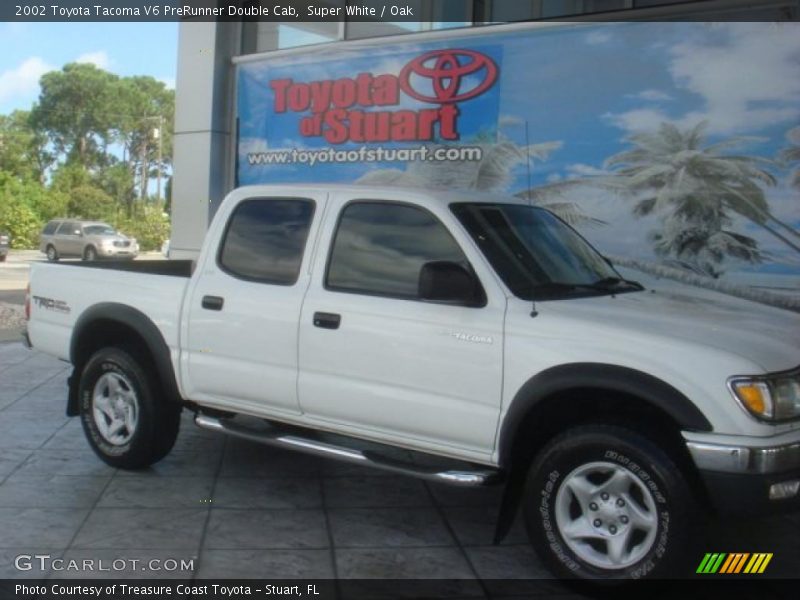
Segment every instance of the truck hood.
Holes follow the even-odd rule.
[[[800,314],[714,293],[667,289],[649,290],[639,292],[550,302],[537,304],[543,310],[552,306],[554,314],[573,320],[585,321],[587,329],[592,330],[592,323],[602,323],[619,331],[629,331],[665,339],[675,339],[685,343],[712,348],[737,355],[760,366],[766,372],[783,371],[800,365]]]

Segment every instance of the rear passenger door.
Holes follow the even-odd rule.
[[[81,244],[82,240],[81,236],[76,233],[80,228],[79,223],[72,221],[64,221],[56,232],[55,241],[55,245],[59,254],[63,256],[80,256],[82,252]]]
[[[202,258],[199,274],[194,277],[184,318],[183,365],[187,397],[216,406],[234,408],[256,413],[266,411],[299,414],[297,395],[297,330],[301,304],[309,281],[307,258],[314,229],[321,213],[325,195],[309,194],[302,197],[248,198],[235,205],[222,233],[208,232],[211,236],[220,235],[220,244],[214,253]]]
[[[438,216],[425,208],[400,201],[354,200],[343,206],[333,232],[323,236],[300,322],[300,367],[299,390],[302,408],[308,417],[347,426],[358,432],[411,446],[487,460],[493,449],[501,399],[503,330],[505,298],[467,240],[458,241],[441,219],[454,223],[448,208]],[[418,293],[421,265],[433,261],[456,262],[474,269],[487,297],[485,306],[466,306],[420,300]]]

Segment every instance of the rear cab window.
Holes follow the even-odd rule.
[[[297,282],[312,220],[315,210],[315,204],[312,200],[303,198],[257,198],[242,201],[235,208],[229,220],[218,252],[217,263],[222,270],[236,278],[268,284],[291,286]]]

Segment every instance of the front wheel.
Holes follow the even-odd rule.
[[[624,427],[609,425],[589,425],[574,428],[550,441],[535,459],[528,474],[524,503],[524,515],[530,539],[541,558],[560,576],[579,580],[652,578],[667,575],[681,561],[692,527],[693,501],[681,472],[671,457],[644,437]]]
[[[51,262],[56,262],[59,258],[58,252],[53,245],[47,245],[46,252],[47,260]]]
[[[99,457],[109,465],[125,469],[134,469],[146,467],[165,457],[174,444],[179,429],[181,406],[167,399],[158,397],[160,386],[146,360],[133,351],[114,347],[99,349],[89,360],[82,371],[79,388],[80,413],[84,431],[92,448]]]
[[[97,260],[97,251],[92,245],[86,248],[84,255],[84,260],[89,261],[93,261]]]

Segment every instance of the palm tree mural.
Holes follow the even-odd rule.
[[[782,150],[779,155],[779,160],[786,164],[797,163],[791,176],[790,182],[793,187],[800,190],[800,125],[791,129],[786,134],[786,138],[791,144]]]
[[[634,147],[615,155],[606,160],[606,166],[614,172],[613,176],[602,182],[638,199],[632,210],[638,216],[657,214],[664,215],[662,230],[653,234],[654,248],[660,254],[688,261],[715,276],[720,274],[719,266],[727,256],[755,263],[763,259],[755,240],[743,234],[730,230],[733,214],[740,216],[758,225],[785,244],[800,253],[800,240],[791,239],[799,233],[771,214],[762,186],[775,186],[776,180],[764,167],[775,164],[767,158],[724,154],[728,150],[754,139],[737,137],[710,145],[706,145],[705,122],[701,122],[683,131],[671,123],[662,123],[657,132],[636,134],[627,139]]]
[[[405,169],[378,169],[370,171],[358,179],[357,183],[381,185],[400,185],[446,189],[460,189],[490,192],[506,192],[514,178],[514,171],[523,166],[530,167],[533,160],[545,161],[555,151],[562,147],[562,141],[552,141],[526,145],[518,144],[500,132],[496,139],[487,135],[478,137],[466,145],[480,147],[482,152],[480,161],[454,161],[440,162],[416,161],[408,163]],[[574,203],[557,199],[562,191],[577,182],[567,181],[543,186],[517,194],[533,203],[549,210],[570,224],[596,224],[602,222],[587,215]]]

